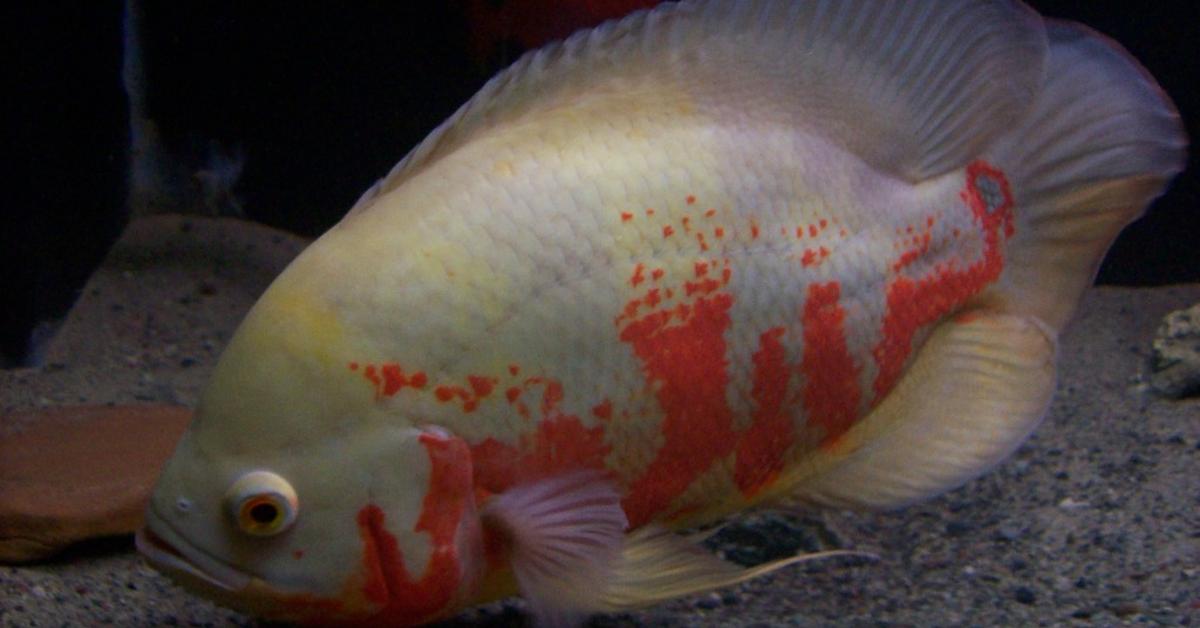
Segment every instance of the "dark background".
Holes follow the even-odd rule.
[[[154,119],[166,149],[183,172],[206,169],[214,153],[241,157],[245,167],[233,190],[245,217],[309,236],[318,235],[339,219],[357,197],[491,76],[527,48],[651,1],[645,0],[466,0],[418,2],[299,3],[267,0],[248,3],[177,0],[141,4],[148,117]],[[24,362],[30,330],[39,321],[63,316],[127,220],[129,113],[121,77],[124,3],[110,1],[36,4],[1,9],[11,109],[6,126],[7,200],[0,209],[0,365]],[[1200,113],[1196,6],[1189,2],[1104,3],[1091,0],[1031,2],[1043,14],[1084,22],[1118,40],[1150,70],[1176,102],[1194,138]],[[1193,150],[1187,170],[1145,218],[1124,231],[1100,272],[1100,283],[1142,285],[1200,281],[1200,189]],[[216,211],[238,212],[232,204]]]

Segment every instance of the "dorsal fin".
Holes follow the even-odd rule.
[[[365,207],[418,172],[492,129],[597,96],[610,99],[612,115],[621,115],[622,94],[662,94],[666,103],[685,97],[699,114],[717,119],[725,113],[747,114],[816,133],[856,154],[874,166],[914,182],[959,166],[980,152],[988,141],[1017,119],[1041,85],[1046,43],[1041,19],[1019,3],[1008,0],[937,0],[881,3],[868,0],[742,0],[733,2],[701,1],[664,5],[610,22],[529,53],[495,77],[359,199],[352,213]]]

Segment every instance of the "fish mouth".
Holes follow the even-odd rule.
[[[227,593],[237,593],[247,590],[256,578],[210,557],[203,552],[188,543],[150,510],[147,511],[145,524],[135,534],[135,544],[138,551],[155,567],[170,573],[184,576]]]

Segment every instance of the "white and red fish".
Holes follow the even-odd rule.
[[[725,563],[672,532],[757,507],[802,503],[888,509],[948,491],[1000,462],[1037,426],[1055,389],[1056,340],[1112,240],[1181,170],[1187,146],[1176,111],[1149,75],[1115,43],[1081,26],[1043,19],[1018,2],[977,0],[910,2],[746,0],[684,2],[634,14],[527,55],[492,81],[363,197],[344,219],[296,259],[256,304],[224,352],[189,430],[162,474],[138,543],[153,564],[199,592],[250,612],[313,623],[415,624],[449,616],[467,606],[519,592],[543,621],[562,624],[592,612],[635,607],[740,581],[789,561],[747,570]]]

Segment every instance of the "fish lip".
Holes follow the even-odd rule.
[[[135,547],[156,568],[192,577],[226,592],[236,593],[246,590],[256,578],[209,556],[186,541],[150,509],[147,510],[145,524],[135,533]]]

